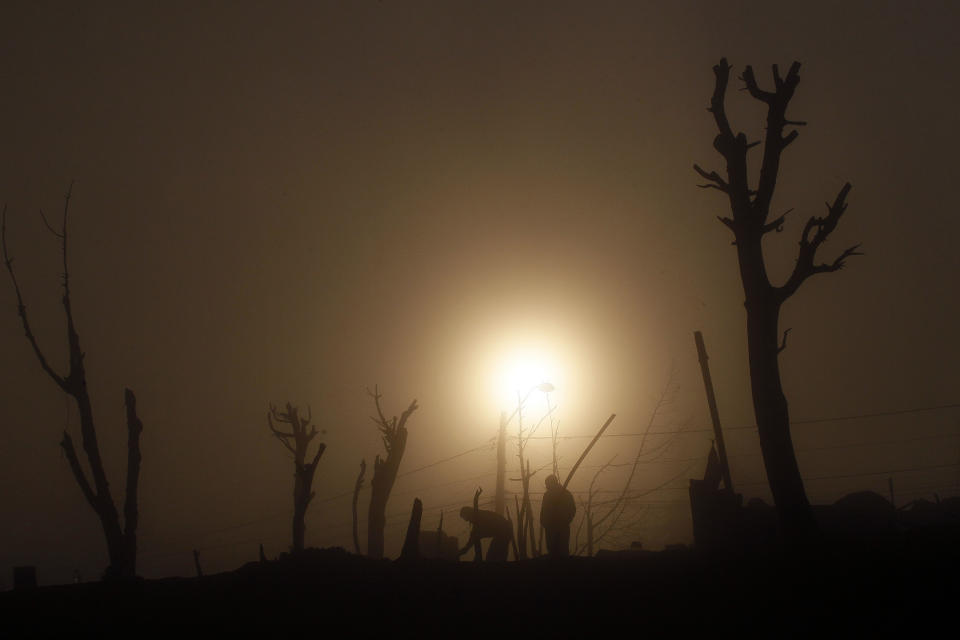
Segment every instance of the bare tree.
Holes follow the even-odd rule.
[[[654,406],[643,432],[638,450],[630,467],[630,471],[620,491],[614,499],[601,503],[595,502],[599,489],[596,485],[599,478],[613,463],[615,456],[599,468],[592,479],[588,489],[586,500],[581,500],[583,515],[580,528],[586,528],[586,542],[581,546],[575,545],[575,556],[585,552],[590,556],[594,555],[594,547],[620,529],[630,528],[635,522],[624,523],[623,518],[630,501],[629,494],[637,471],[641,463],[656,460],[677,437],[673,435],[651,451],[647,449],[648,438],[654,425],[668,406],[672,404],[677,390],[675,382],[675,370],[671,369],[666,382]],[[643,460],[645,454],[656,454],[651,459]],[[601,506],[605,509],[602,514],[597,512]]]
[[[380,403],[381,395],[377,387],[370,394],[374,400],[377,416],[372,418],[379,428],[387,454],[386,460],[376,455],[374,463],[374,471],[371,483],[371,495],[368,514],[368,557],[379,559],[383,557],[384,549],[384,530],[386,521],[385,512],[390,493],[395,482],[401,460],[404,453],[408,435],[406,423],[410,416],[418,407],[416,400],[412,401],[408,408],[402,413],[399,419],[395,416],[388,420],[383,413]]]
[[[60,389],[74,399],[78,409],[82,444],[89,465],[92,484],[82,466],[69,433],[64,431],[61,445],[75,479],[88,503],[97,515],[103,529],[107,545],[109,562],[105,577],[134,577],[136,572],[138,509],[137,498],[141,457],[139,441],[143,426],[136,413],[136,399],[131,389],[124,389],[128,438],[127,473],[123,527],[113,499],[100,454],[91,401],[88,391],[83,352],[73,315],[67,254],[68,242],[67,224],[72,188],[72,184],[65,197],[60,230],[53,228],[41,211],[41,216],[46,227],[60,241],[63,266],[63,291],[62,302],[65,316],[69,363],[69,372],[65,375],[59,374],[49,362],[32,331],[23,299],[6,243],[6,206],[3,210],[0,234],[5,264],[15,290],[20,320],[26,336],[42,369]]]
[[[292,553],[303,552],[305,535],[305,516],[308,506],[315,494],[312,490],[312,484],[318,463],[326,448],[325,443],[319,443],[311,462],[306,462],[307,453],[311,442],[318,433],[315,425],[311,425],[312,413],[309,408],[307,417],[301,417],[298,408],[287,402],[285,410],[281,411],[271,404],[267,416],[268,426],[275,437],[293,454],[295,467],[293,500],[294,506],[292,525]]]
[[[781,231],[789,211],[771,220],[770,216],[782,151],[798,137],[797,127],[807,123],[787,119],[786,110],[799,82],[799,61],[792,64],[785,78],[781,76],[777,65],[773,65],[774,92],[763,90],[758,86],[751,66],[746,67],[741,78],[750,96],[767,106],[766,131],[759,177],[755,188],[749,184],[747,166],[747,151],[760,143],[747,141],[745,133],[734,133],[726,115],[724,103],[731,68],[724,57],[714,68],[715,86],[709,109],[719,131],[713,146],[725,159],[726,177],[694,165],[696,172],[708,181],[700,187],[717,189],[727,195],[732,217],[719,216],[719,220],[734,233],[747,314],[748,353],[753,401],[762,452],[782,531],[789,543],[803,541],[816,533],[817,527],[805,491],[792,444],[787,401],[782,388],[778,357],[786,346],[787,329],[780,338],[778,323],[781,307],[811,275],[839,271],[850,256],[861,255],[858,244],[847,248],[831,262],[816,262],[816,253],[834,230],[847,207],[845,200],[851,188],[850,182],[843,185],[832,204],[828,203],[826,217],[811,216],[801,231],[796,265],[784,285],[776,286],[769,281],[761,243],[768,232]],[[783,130],[793,127],[785,136]]]

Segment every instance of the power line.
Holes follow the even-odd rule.
[[[827,417],[803,420],[791,420],[790,425],[799,425],[845,421],[878,417],[883,417],[942,410],[960,408],[960,403],[953,403],[943,405],[877,412]],[[661,431],[614,433],[605,434],[601,437],[635,437],[647,435],[680,435],[678,434],[713,432],[712,428],[683,429],[672,431]],[[741,425],[723,428],[724,431],[755,429],[758,427],[754,425]],[[590,438],[594,436],[589,435],[571,435],[559,436],[560,439],[581,439]],[[552,436],[531,436],[531,439],[548,439]],[[507,436],[513,439],[517,436]]]
[[[803,420],[791,421],[792,425],[803,424],[810,424],[909,414],[949,409],[960,408],[960,402],[942,405]],[[942,434],[876,442],[855,443],[798,449],[798,452],[818,450],[827,450],[879,444],[895,444],[905,442],[956,437],[960,437],[960,433],[955,434]],[[481,445],[399,474],[398,477],[404,477],[491,447],[497,438],[492,438]],[[287,511],[270,514],[259,518],[198,534],[198,538],[234,530],[287,516]],[[811,477],[803,480],[814,480],[837,479],[960,466],[955,464],[864,473]],[[615,434],[605,434],[601,437],[633,437],[647,435],[679,435],[687,433],[713,432],[712,427],[702,429],[683,429],[675,431],[658,431]],[[702,460],[707,456],[688,458],[644,461],[643,465],[653,462],[664,463],[678,463]],[[354,494],[351,490],[318,500],[315,504],[328,503]],[[756,425],[726,427],[725,430],[735,430],[756,429]],[[560,439],[578,439],[594,437],[590,435],[559,436]],[[483,475],[450,482],[442,486],[447,486],[489,475]],[[668,489],[679,490],[687,487],[666,487],[669,481],[653,490]],[[735,454],[730,457],[753,457],[761,454]],[[741,483],[744,486],[766,485],[767,482]],[[429,511],[461,503],[457,502],[424,510]],[[551,436],[532,436],[531,439],[547,439]],[[609,467],[632,466],[632,462]],[[410,491],[395,495],[406,495],[417,491]],[[142,553],[146,556],[153,555],[148,550]],[[513,440],[517,436],[507,436]]]
[[[484,444],[462,452],[437,461],[400,474],[396,477],[403,477],[443,463],[448,462],[468,454],[478,451],[490,448],[495,444],[496,438],[494,438],[484,443]]]
[[[868,476],[885,475],[895,473],[902,473],[956,467],[960,467],[960,463],[952,463],[948,464],[933,465],[900,469],[891,469],[872,472],[865,472],[849,474],[842,474],[819,476],[811,476],[802,478],[804,482],[809,481],[837,479],[843,479]],[[761,482],[738,482],[738,486],[744,486],[769,485],[767,481]]]

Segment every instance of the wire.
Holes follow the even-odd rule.
[[[792,425],[854,420],[960,408],[960,402],[934,406],[791,421]],[[837,449],[947,438],[960,437],[960,433],[952,433],[873,442],[852,443],[800,449],[796,452]],[[957,467],[960,463],[852,474],[806,477],[804,481],[840,479],[942,468]],[[396,477],[405,477],[478,451],[490,449],[497,439],[493,438],[480,445],[400,474]],[[284,511],[198,534],[201,537],[227,532],[287,516]],[[683,429],[675,431],[658,431],[615,434],[605,434],[601,437],[634,437],[646,435],[681,435],[687,433],[713,432],[712,428],[698,429]],[[706,456],[688,458],[656,460],[650,460],[643,463],[680,463],[704,460]],[[316,500],[315,504],[327,503],[353,495],[353,490]],[[663,490],[686,490],[687,486],[679,487],[664,486],[676,479],[671,479],[648,492]],[[488,473],[450,482],[433,489],[492,475]],[[463,503],[458,501],[428,508],[423,512],[430,512]],[[756,425],[726,427],[724,431],[735,430],[756,429]],[[764,486],[769,483],[765,482],[738,482],[738,486]],[[578,439],[594,437],[591,435],[558,436],[562,439]],[[732,454],[730,457],[754,457],[763,455],[759,453]],[[387,520],[406,517],[407,511],[388,516]],[[146,550],[140,553],[145,557],[153,556],[159,552]],[[337,528],[352,526],[351,522],[329,526]],[[395,494],[395,497],[419,492],[413,490]],[[632,462],[609,466],[613,467],[632,466]],[[533,436],[532,439],[549,439],[551,436]],[[217,547],[204,547],[197,550],[211,549]],[[230,543],[222,546],[229,546],[242,543]],[[532,496],[543,492],[531,492]],[[606,489],[598,493],[607,493]],[[506,436],[513,439],[517,436]],[[616,493],[620,490],[609,490]]]
[[[952,403],[943,405],[877,412],[836,416],[803,420],[790,420],[791,425],[801,425],[854,420],[867,418],[882,417],[960,408],[960,403]],[[692,433],[713,432],[713,428],[706,428],[684,429],[672,431],[629,432],[625,433],[607,433],[601,437],[638,437],[646,435],[674,435]],[[729,431],[754,429],[758,427],[754,424],[724,427],[722,431]],[[594,437],[589,435],[573,435],[559,436],[560,439],[583,439]],[[533,436],[532,439],[547,439],[551,436]],[[512,439],[516,436],[507,436]]]
[[[956,467],[960,467],[960,463],[952,463],[950,464],[945,464],[906,468],[902,469],[891,469],[872,472],[866,472],[850,474],[844,474],[803,477],[804,482],[809,481],[837,479],[841,479],[889,474],[896,473],[904,473],[927,470]],[[768,485],[768,482],[741,482],[735,483],[739,486],[745,486]]]

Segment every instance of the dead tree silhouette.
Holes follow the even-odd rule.
[[[271,404],[267,416],[268,426],[275,437],[293,454],[295,467],[293,500],[294,506],[292,525],[292,553],[303,552],[305,535],[305,516],[308,506],[315,494],[312,490],[312,484],[318,463],[326,448],[325,443],[319,443],[317,449],[311,462],[307,463],[306,458],[310,443],[318,433],[315,425],[311,425],[312,413],[309,407],[307,418],[300,417],[298,408],[287,402],[284,411],[280,411]],[[290,432],[281,430],[283,425],[289,425]],[[275,422],[282,426],[277,427]]]
[[[732,217],[717,216],[734,234],[747,315],[748,354],[752,394],[762,453],[782,532],[787,542],[802,541],[817,533],[817,526],[807,498],[792,444],[788,408],[780,377],[778,354],[786,348],[788,328],[781,336],[778,325],[780,308],[811,275],[839,271],[850,256],[861,255],[857,244],[844,250],[831,262],[816,263],[816,253],[835,229],[847,207],[846,199],[851,187],[849,182],[842,187],[824,217],[811,216],[802,229],[795,267],[783,286],[775,286],[769,281],[761,243],[767,233],[781,231],[789,211],[771,220],[770,211],[779,171],[781,154],[798,136],[797,128],[807,123],[787,119],[786,110],[799,82],[800,62],[793,62],[785,78],[781,76],[777,64],[772,66],[775,91],[765,91],[758,86],[751,66],[746,67],[741,78],[751,97],[766,105],[767,117],[762,162],[756,188],[749,186],[746,153],[760,142],[748,142],[745,133],[734,133],[726,115],[724,103],[731,68],[724,57],[714,68],[715,86],[709,109],[719,131],[712,144],[726,162],[726,177],[694,165],[697,173],[707,181],[699,187],[716,189],[727,195]],[[794,127],[786,134],[782,133],[786,127]]]
[[[386,521],[385,512],[390,493],[395,482],[401,460],[404,453],[408,435],[406,423],[410,416],[418,407],[416,400],[412,401],[408,408],[402,413],[399,419],[395,416],[388,420],[383,413],[380,403],[381,395],[376,387],[370,394],[374,400],[377,416],[372,418],[379,428],[387,454],[386,460],[377,455],[374,461],[374,470],[371,482],[371,494],[368,515],[368,557],[382,559],[384,551],[384,530]]]
[[[104,532],[110,563],[104,574],[104,578],[128,578],[136,575],[138,508],[137,498],[141,458],[139,441],[143,426],[136,412],[136,399],[131,389],[125,389],[124,395],[128,436],[127,474],[123,527],[113,499],[101,457],[87,382],[83,352],[73,315],[67,254],[68,242],[67,226],[72,187],[72,183],[65,196],[60,231],[52,227],[41,211],[41,216],[46,227],[60,241],[63,266],[63,292],[62,301],[65,317],[70,371],[65,375],[58,373],[49,362],[32,331],[23,299],[6,243],[6,206],[3,210],[0,235],[6,268],[10,275],[17,299],[18,313],[26,336],[41,367],[60,389],[74,399],[78,409],[82,445],[89,465],[92,485],[78,458],[72,438],[64,431],[61,445],[75,479],[84,497],[99,519]]]

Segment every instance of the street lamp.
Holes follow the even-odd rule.
[[[534,385],[524,394],[517,392],[518,401],[516,409],[507,417],[505,412],[501,412],[497,448],[497,473],[494,511],[499,515],[503,515],[505,510],[505,487],[506,465],[506,425],[517,415],[519,421],[522,417],[522,408],[533,392],[538,391],[547,394],[555,390],[554,385],[545,381]]]

